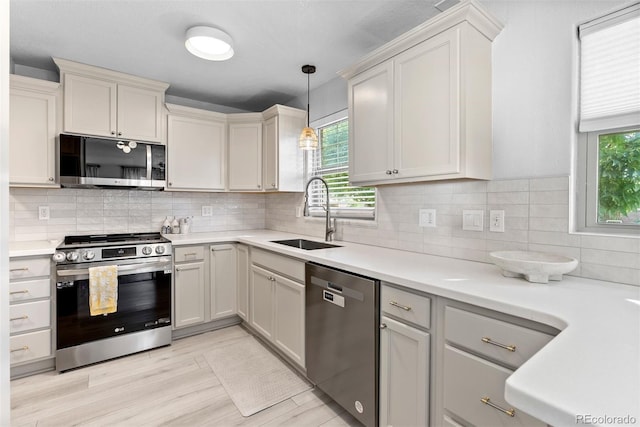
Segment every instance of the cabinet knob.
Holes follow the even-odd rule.
[[[118,136],[122,136],[122,132],[118,132]]]
[[[388,326],[384,323],[380,324],[379,328],[382,329],[386,329],[387,327]]]
[[[258,183],[257,188],[261,188],[261,185],[259,184]]]
[[[171,186],[173,185],[172,182],[169,182],[168,185]]]
[[[52,182],[54,181],[54,178],[53,177],[49,177],[49,181]]]
[[[390,170],[386,170],[386,172],[384,172],[388,175],[391,175],[392,173],[392,171]]]
[[[111,135],[115,135],[117,133],[115,131],[111,131]]]
[[[273,183],[272,182],[271,187],[275,188],[277,186],[275,185],[277,184]]]
[[[400,172],[396,169],[394,169],[393,172],[393,174],[397,174]]]

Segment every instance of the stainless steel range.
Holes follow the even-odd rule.
[[[153,348],[171,344],[171,285],[172,261],[170,241],[157,233],[133,233],[100,235],[68,236],[53,256],[56,266],[56,317],[57,325],[56,370],[62,371]],[[117,266],[117,307],[115,312],[108,314],[91,315],[89,304],[90,289],[89,274],[91,267]]]

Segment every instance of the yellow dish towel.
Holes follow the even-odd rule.
[[[91,316],[113,313],[117,311],[118,289],[118,272],[117,265],[110,265],[112,266],[94,267],[89,268],[89,303]]]

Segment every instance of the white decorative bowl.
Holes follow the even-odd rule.
[[[499,251],[497,252],[491,252],[489,255],[493,262],[502,269],[502,274],[507,277],[523,277],[530,282],[541,283],[548,283],[549,280],[556,281],[562,280],[562,275],[571,272],[577,267],[578,261],[573,258],[555,254],[529,251]]]

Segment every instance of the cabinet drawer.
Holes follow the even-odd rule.
[[[10,279],[16,279],[36,277],[46,276],[50,276],[51,268],[50,258],[32,258],[21,258],[11,259],[9,263],[10,275]]]
[[[50,297],[50,292],[51,286],[50,279],[39,279],[37,280],[21,281],[9,283],[9,299],[10,303],[30,300],[40,298]]]
[[[179,247],[175,248],[174,253],[174,262],[182,262],[200,260],[204,259],[204,246],[190,246],[188,247]]]
[[[11,305],[9,308],[10,326],[10,333],[17,333],[50,326],[50,300],[44,300],[35,302]]]
[[[426,328],[430,328],[430,298],[405,291],[395,288],[383,285],[381,291],[381,307],[382,311]]]
[[[511,375],[512,371],[454,348],[445,345],[444,370],[445,381],[444,398],[445,408],[471,424],[478,426],[545,426],[546,424],[522,412],[505,401],[504,396],[505,381]],[[513,411],[514,417],[497,408],[490,406],[488,403],[494,404],[506,411]],[[482,401],[488,399],[487,404]]]
[[[447,341],[516,368],[521,365],[551,340],[553,336],[514,324],[451,307],[445,307],[445,337]]]
[[[39,358],[46,357],[51,355],[51,330],[47,329],[42,331],[28,333],[10,337],[10,363],[13,364],[27,361]]]
[[[251,252],[251,259],[252,263],[263,266],[268,269],[299,281],[304,284],[305,280],[305,262],[271,252],[253,248]]]

